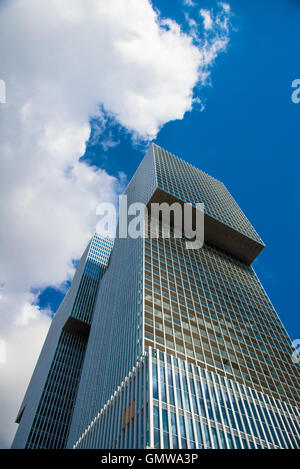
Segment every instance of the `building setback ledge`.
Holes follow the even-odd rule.
[[[86,339],[88,339],[89,334],[90,330],[90,326],[89,324],[71,316],[67,319],[67,320],[63,327],[63,330],[65,330],[69,332],[74,335],[77,335]]]
[[[236,230],[221,222],[207,214],[205,214],[204,223],[204,238],[205,242],[212,244],[230,254],[248,265],[251,264],[263,249],[266,246],[248,237]],[[148,203],[149,208],[151,203],[161,203],[166,202],[170,204],[177,202],[183,205],[185,202],[180,199],[175,197],[159,188],[157,187]]]

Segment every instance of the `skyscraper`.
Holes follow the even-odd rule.
[[[291,359],[293,348],[290,339],[251,265],[265,245],[224,185],[217,180],[153,144],[145,156],[125,192],[129,203],[141,202],[150,207],[152,203],[205,203],[205,245],[200,249],[186,249],[185,238],[164,237],[161,230],[158,237],[116,238],[107,269],[101,279],[94,308],[93,319],[80,364],[81,373],[73,397],[76,401],[70,413],[63,444],[70,448],[212,448],[299,448],[299,368]],[[15,440],[24,442],[22,423],[26,396],[19,415],[20,427]],[[37,423],[27,423],[26,446],[33,447],[27,435],[37,431]],[[32,395],[32,401],[42,403],[45,391],[45,379],[39,389],[39,396]],[[45,426],[46,416],[29,408],[30,415]],[[152,228],[149,215],[144,221],[150,232]],[[53,419],[55,426],[60,420],[59,415]],[[45,447],[44,443],[35,442],[36,447]],[[71,289],[77,277],[81,275],[78,268]],[[32,393],[29,388],[26,395],[30,399]],[[66,388],[60,399],[69,393]],[[40,381],[36,379],[34,384],[36,389]]]

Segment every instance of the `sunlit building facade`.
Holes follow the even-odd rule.
[[[205,205],[204,226],[205,243],[201,249],[186,249],[186,239],[173,236],[165,237],[160,230],[157,237],[116,238],[106,270],[100,281],[80,377],[66,443],[67,448],[180,448],[202,449],[211,448],[296,448],[300,447],[299,368],[292,360],[293,347],[290,339],[251,265],[264,247],[263,242],[224,185],[219,181],[157,146],[151,145],[125,192],[129,203],[142,202],[150,208],[151,203],[188,203],[192,205],[201,202]],[[145,217],[145,230],[151,235],[150,215]]]

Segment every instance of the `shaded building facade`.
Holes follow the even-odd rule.
[[[91,325],[96,297],[100,280],[107,267],[113,241],[94,235],[79,262],[72,284],[56,314],[52,322],[42,350],[16,420],[19,426],[11,448],[53,448],[57,449],[65,447],[72,415]]]

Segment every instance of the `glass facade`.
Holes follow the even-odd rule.
[[[185,240],[174,236],[164,237],[160,227],[155,237],[116,238],[108,266],[94,290],[90,281],[89,293],[74,295],[73,317],[60,340],[68,341],[68,335],[78,322],[83,323],[93,318],[80,365],[76,361],[74,353],[68,349],[68,361],[74,374],[79,365],[80,373],[76,382],[71,420],[61,445],[70,448],[227,448],[231,449],[299,448],[299,388],[299,366],[290,359],[293,351],[291,341],[251,265],[265,245],[224,185],[210,176],[153,144],[149,149],[126,190],[128,203],[141,202],[149,205],[153,202],[205,203],[205,241],[202,249],[187,249]],[[59,341],[50,371],[54,376],[59,366],[62,346]],[[46,414],[42,411],[35,416],[45,426]],[[153,226],[145,216],[145,231],[151,233]],[[65,398],[72,392],[68,385],[63,392]],[[61,424],[61,419],[55,414],[54,425]],[[36,434],[37,423],[28,430]],[[83,278],[80,265],[76,274]]]
[[[193,364],[187,360],[182,360],[163,352],[153,349],[149,352],[150,360],[150,381],[152,385],[150,392],[150,411],[153,415],[150,419],[153,424],[150,445],[156,448],[200,448],[229,449],[298,448],[300,443],[299,434],[299,409],[249,387],[240,384],[236,381]]]
[[[298,369],[291,360],[292,348],[291,342],[276,313],[251,266],[245,265],[238,260],[212,246],[206,245],[200,250],[187,250],[183,239],[161,238],[145,240],[145,252],[144,275],[145,279],[144,302],[145,345],[150,345],[210,370],[215,370],[232,379],[236,379],[239,383],[254,387],[261,392],[267,392],[276,398],[289,400],[293,406],[299,404],[299,382]]]
[[[205,213],[256,241],[263,244],[261,239],[234,199],[226,188],[223,183],[168,152],[155,144],[154,150],[157,182],[157,186],[178,199],[194,204],[198,202],[204,203],[205,209]]]
[[[20,410],[17,420],[19,427],[12,446],[38,449],[43,448],[65,448],[77,391],[87,344],[99,282],[107,267],[113,242],[94,235],[79,264],[77,272],[69,291],[57,312],[51,326],[32,379]]]

